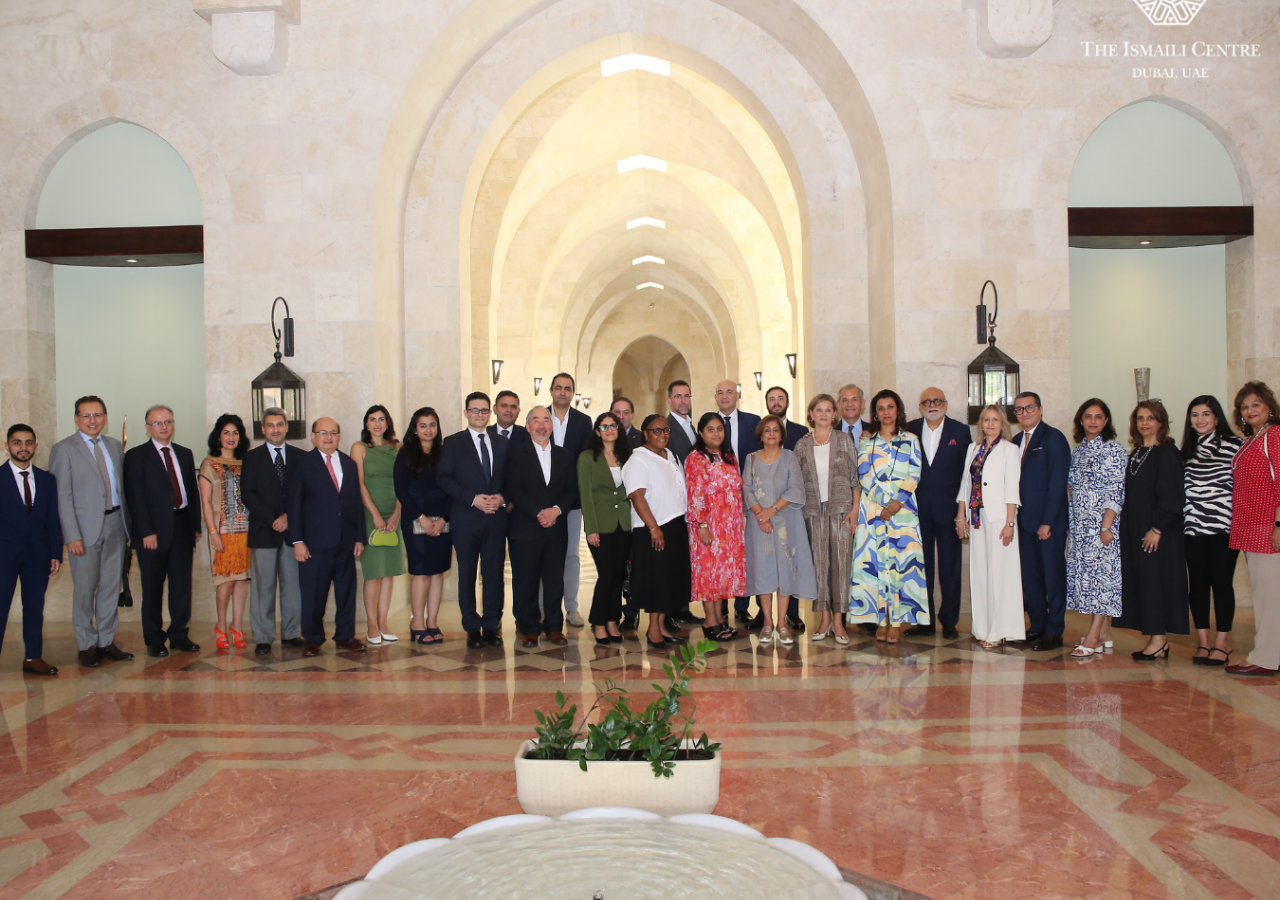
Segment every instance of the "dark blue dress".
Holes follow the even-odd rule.
[[[402,505],[402,531],[405,544],[409,574],[429,576],[443,573],[451,569],[452,549],[450,533],[433,536],[413,534],[413,522],[422,516],[449,518],[451,501],[438,484],[436,468],[429,467],[417,476],[411,473],[402,451],[396,458],[393,474],[396,497]]]

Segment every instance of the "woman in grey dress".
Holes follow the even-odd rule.
[[[747,594],[762,597],[776,593],[778,598],[768,597],[760,604],[765,621],[758,641],[763,645],[771,644],[775,638],[774,621],[778,622],[776,636],[779,643],[790,646],[795,640],[785,622],[786,598],[790,596],[811,600],[817,597],[816,577],[802,511],[806,495],[805,486],[797,457],[782,446],[785,432],[782,420],[773,414],[761,420],[756,432],[763,449],[749,455],[744,465],[743,478],[744,509],[748,510],[746,535]]]

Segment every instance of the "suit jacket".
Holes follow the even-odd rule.
[[[361,496],[358,470],[354,460],[340,450],[335,451],[342,468],[341,492],[336,491],[321,451],[316,449],[301,453],[287,479],[288,540],[291,545],[303,541],[310,550],[335,550],[339,552],[351,552],[355,543],[364,543],[367,537],[364,531],[365,515]]]
[[[141,546],[141,539],[151,535],[157,536],[157,551],[166,552],[173,548],[175,517],[172,488],[162,455],[153,442],[149,440],[131,449],[124,456],[124,479],[131,515],[131,535],[135,546]],[[186,494],[188,513],[193,526],[193,536],[198,538],[201,531],[201,497],[196,480],[193,454],[189,449],[175,443],[170,443],[175,467]]]
[[[27,554],[41,553],[49,560],[61,560],[63,553],[63,538],[60,524],[59,499],[56,480],[51,474],[32,465],[30,469],[34,483],[33,508],[29,514],[25,507],[25,501],[12,474],[14,468],[9,461],[0,466],[0,559],[11,560]]]
[[[921,517],[945,524],[955,521],[956,499],[962,481],[967,475],[968,461],[966,451],[973,444],[970,427],[950,417],[943,417],[942,434],[933,462],[929,462],[924,446],[923,428],[927,427],[922,417],[908,423],[907,430],[920,439],[922,459],[921,475],[916,494],[917,505]]]
[[[858,486],[858,452],[851,436],[834,428],[830,437],[830,446],[828,462],[828,509],[846,516],[852,510],[854,493]],[[802,512],[805,518],[814,518],[821,514],[821,499],[814,450],[814,439],[810,433],[799,440],[793,453],[799,464],[804,481],[806,497]]]
[[[562,446],[571,453],[571,461],[575,466],[578,455],[583,451],[590,440],[593,432],[593,423],[591,417],[584,413],[571,407],[567,412],[565,440]],[[576,495],[572,505],[573,510],[580,510],[580,503]]]
[[[862,430],[861,435],[866,435],[873,430],[871,423],[866,420],[861,420]],[[844,423],[843,419],[839,419],[833,425],[844,433]],[[855,441],[855,452],[857,452],[857,447],[861,436]],[[854,436],[850,435],[851,439]]]
[[[1007,504],[1019,505],[1020,501],[1021,462],[1017,445],[1001,439],[989,452],[982,468],[983,507],[987,512],[988,517],[1002,528],[1007,521]],[[967,509],[972,486],[972,481],[969,468],[980,445],[971,443],[965,452],[962,481],[951,503],[953,521],[958,508],[957,503],[964,503]]]
[[[737,427],[740,432],[737,439],[737,461],[740,472],[743,471],[747,457],[752,453],[762,448],[756,437],[756,431],[762,417],[739,410],[737,417]]]
[[[784,449],[793,450],[800,439],[809,433],[809,429],[805,426],[787,419],[785,420],[786,428],[786,434],[784,437]]]
[[[249,512],[248,547],[260,549],[279,549],[285,541],[285,533],[276,531],[271,527],[274,520],[287,512],[287,484],[300,459],[307,451],[292,447],[285,448],[286,484],[281,484],[273,460],[273,451],[269,444],[264,443],[249,450],[244,459],[241,476],[242,498]]]
[[[583,529],[586,534],[611,534],[620,527],[625,531],[631,531],[630,505],[625,484],[615,487],[607,461],[603,453],[596,459],[588,451],[578,456],[577,467],[578,489],[583,515]]]
[[[96,543],[101,535],[106,510],[112,506],[104,486],[92,451],[78,431],[53,445],[49,459],[50,472],[56,479],[60,522],[65,542],[83,541],[87,546]],[[127,534],[130,522],[124,475],[124,456],[121,443],[114,438],[102,436],[104,449],[114,469],[121,508]]]
[[[628,441],[633,449],[640,447],[644,444],[644,437],[642,432],[633,425],[625,432],[625,437]]]
[[[685,432],[682,426],[676,421],[674,413],[670,413],[666,416],[671,432],[669,439],[668,448],[675,453],[677,459],[682,465],[684,461],[693,450],[693,443]],[[691,423],[696,432],[697,419],[693,418]]]
[[[567,515],[578,501],[577,456],[564,447],[551,446],[550,483],[545,480],[532,438],[511,449],[508,455],[504,476],[504,497],[514,504],[508,524],[508,538],[515,540],[544,540],[556,538],[568,541]],[[551,528],[543,528],[536,519],[541,510],[558,505],[562,513]]]
[[[1029,447],[1023,453],[1022,446],[1026,432],[1018,434],[1014,441],[1021,456],[1019,524],[1025,529],[1033,532],[1043,525],[1049,525],[1052,530],[1065,532],[1068,527],[1067,484],[1070,462],[1070,448],[1063,433],[1042,421],[1034,430]]]
[[[490,515],[478,510],[472,505],[477,494],[502,494],[504,490],[505,463],[509,452],[509,441],[500,437],[489,438],[493,453],[490,478],[485,477],[475,442],[467,429],[444,438],[437,474],[438,484],[451,499],[450,530],[482,531],[492,526],[506,530],[508,517],[505,507]]]
[[[511,434],[507,439],[512,447],[531,439],[524,425],[514,424],[511,430]],[[487,427],[486,431],[493,437],[500,437],[497,424],[492,424]]]
[[[437,468],[426,467],[418,476],[410,472],[403,450],[397,454],[393,469],[393,478],[396,496],[402,507],[402,523],[411,530],[413,522],[423,516],[444,518],[447,522],[451,512],[451,500],[439,485]]]

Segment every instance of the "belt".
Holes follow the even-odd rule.
[[[121,507],[118,505],[107,509],[104,511],[104,515],[108,515],[119,511]]]

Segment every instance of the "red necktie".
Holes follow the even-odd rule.
[[[169,447],[163,447],[162,452],[172,490],[173,498],[173,507],[175,510],[181,508],[182,504],[182,494],[176,470],[172,459],[172,455]]]
[[[333,459],[332,455],[326,455],[326,465],[330,476],[336,490],[340,492],[341,488],[333,465]]]
[[[24,469],[21,473],[23,480],[23,488],[25,507],[28,513],[32,512],[33,502],[29,478],[30,472]]]

